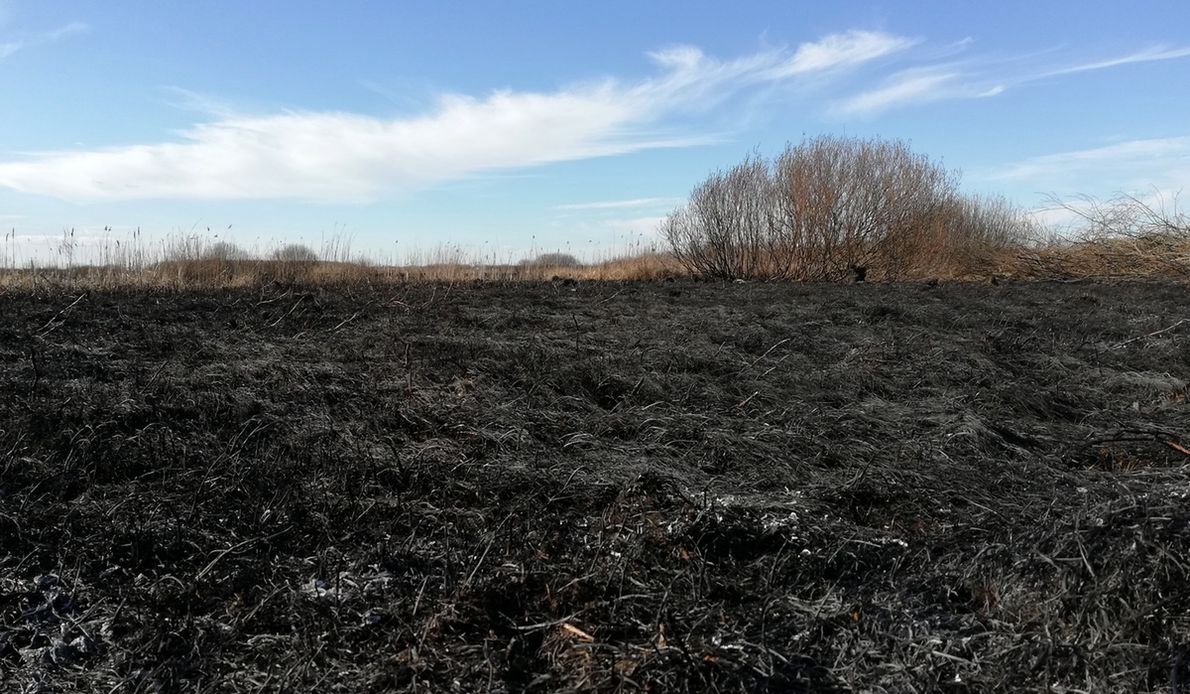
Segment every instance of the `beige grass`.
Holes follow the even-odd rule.
[[[671,253],[636,246],[619,255],[583,264],[564,253],[545,253],[535,260],[498,262],[494,257],[469,254],[459,246],[441,245],[428,251],[412,251],[400,262],[378,262],[352,255],[349,243],[333,238],[318,254],[302,246],[287,245],[255,257],[224,241],[205,242],[194,235],[172,239],[150,246],[136,236],[93,249],[94,264],[75,263],[73,233],[62,236],[61,262],[55,267],[18,266],[8,241],[0,268],[0,288],[51,286],[91,288],[118,287],[227,287],[303,283],[364,285],[415,282],[534,282],[570,279],[620,281],[691,277],[691,269]],[[1085,222],[1081,229],[1045,240],[1011,244],[955,241],[980,238],[968,232],[951,232],[952,223],[939,223],[912,235],[915,246],[895,255],[914,259],[907,265],[889,269],[871,266],[869,280],[908,280],[985,281],[996,276],[1026,280],[1104,278],[1160,278],[1190,281],[1190,219],[1175,206],[1159,206],[1126,196],[1103,202],[1082,200],[1076,209]]]

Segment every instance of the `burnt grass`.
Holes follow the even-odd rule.
[[[1189,291],[1175,284],[813,285],[580,283],[359,288],[289,287],[197,290],[9,291],[0,300],[0,691],[52,692],[709,691],[1190,691],[1190,410],[1185,402],[1190,350]]]

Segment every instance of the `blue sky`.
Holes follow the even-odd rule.
[[[325,236],[350,236],[355,250],[380,255],[404,248],[453,244],[503,257],[538,249],[603,255],[654,234],[657,221],[711,171],[819,133],[898,138],[962,171],[965,190],[1006,194],[1026,207],[1043,207],[1045,195],[1177,192],[1190,181],[1190,2],[1089,3],[1079,2],[598,2],[147,2],[0,0],[0,93],[5,96],[0,138],[0,224],[31,247],[72,227],[86,241],[139,226],[149,236],[210,231],[250,247],[297,239],[317,246]]]

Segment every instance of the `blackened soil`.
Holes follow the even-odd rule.
[[[11,292],[0,296],[0,690],[41,692],[382,691],[1166,691],[1190,687],[1185,654],[1190,641],[1190,320],[1190,293],[1175,284],[1086,284],[789,286],[664,283],[369,288],[264,288],[200,291]]]

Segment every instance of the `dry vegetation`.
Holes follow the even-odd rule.
[[[958,188],[958,175],[897,141],[820,137],[790,147],[770,161],[755,154],[737,166],[710,175],[660,227],[661,246],[636,247],[609,259],[585,263],[569,253],[551,252],[516,261],[473,255],[455,246],[442,246],[425,253],[413,251],[401,262],[379,262],[352,255],[349,244],[334,238],[319,253],[303,245],[288,245],[255,256],[228,242],[195,235],[175,237],[149,249],[134,238],[102,246],[97,263],[77,263],[73,232],[63,235],[55,267],[31,267],[18,263],[7,236],[0,286],[64,285],[208,287],[292,283],[373,285],[412,282],[532,281],[557,279],[622,280],[693,278],[832,282],[864,279],[877,281],[1025,279],[1190,278],[1190,220],[1174,200],[1149,201],[1127,195],[1105,201],[1090,198],[1058,202],[1082,222],[1060,233],[1048,232],[1029,214],[1004,199],[963,194]]]
[[[1060,204],[1082,221],[1081,228],[1073,240],[1054,239],[1047,243],[1016,256],[1015,269],[1020,276],[1034,278],[1110,278],[1153,277],[1190,278],[1190,217],[1180,210],[1177,199],[1148,201],[1129,195],[1122,195],[1106,202],[1088,198]]]
[[[669,217],[662,230],[677,258],[696,275],[724,279],[836,281],[866,274],[884,280],[984,274],[1005,251],[1027,247],[1037,235],[1027,216],[1004,201],[964,197],[958,191],[957,175],[897,142],[820,137],[789,148],[771,162],[756,156],[733,168],[714,174],[692,192],[689,204]]]

